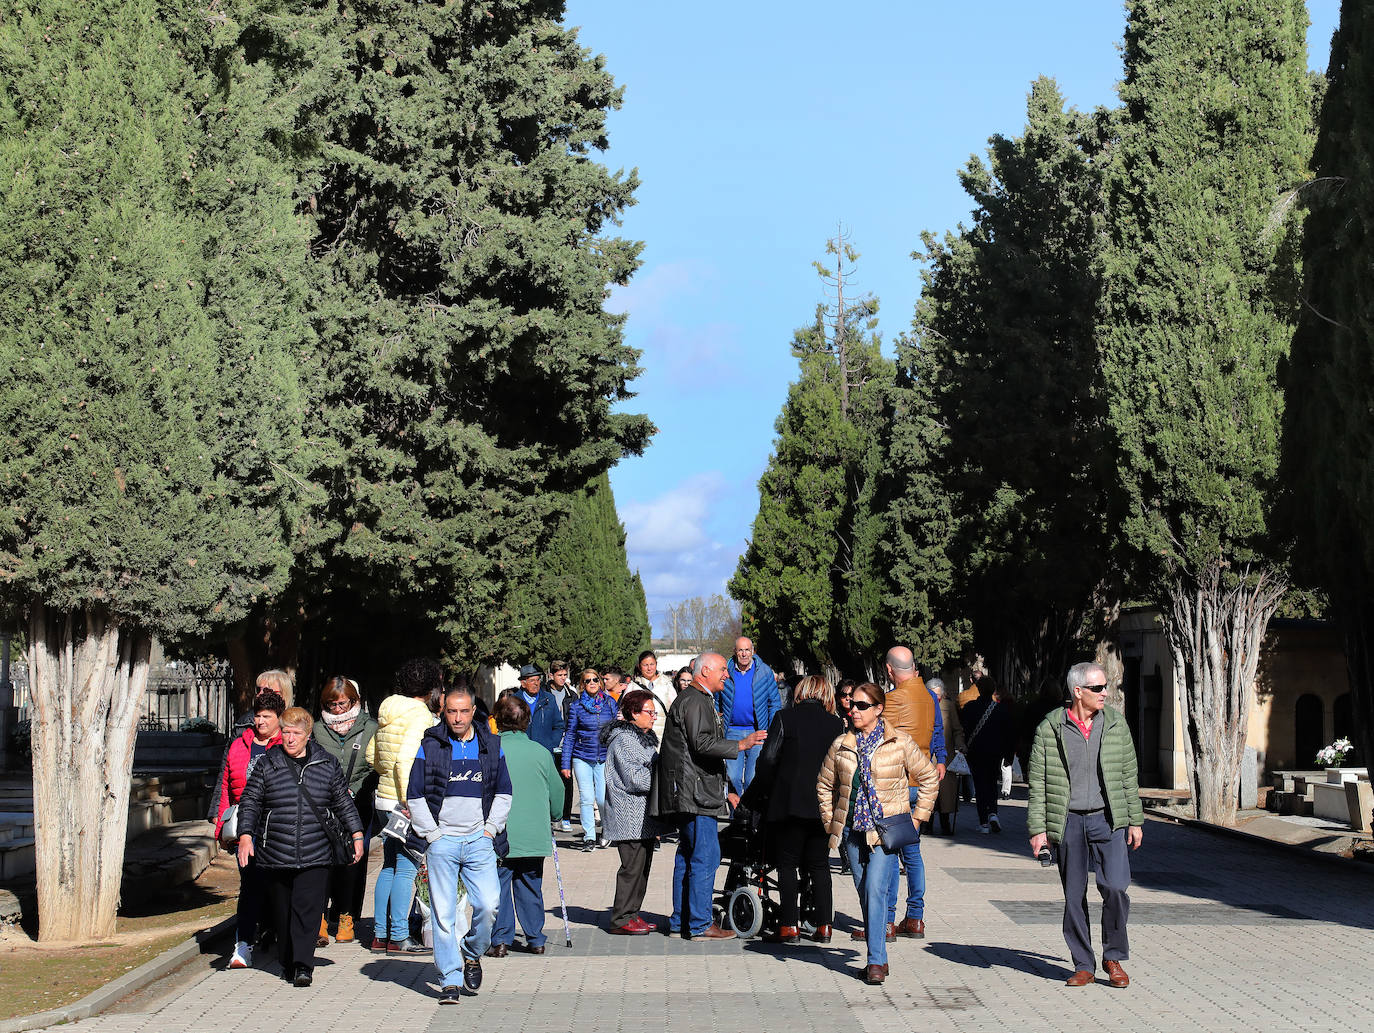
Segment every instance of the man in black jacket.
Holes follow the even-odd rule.
[[[669,934],[685,933],[689,939],[728,939],[736,935],[712,923],[711,899],[720,858],[717,818],[729,818],[729,807],[738,803],[738,797],[727,791],[725,762],[762,742],[768,736],[766,730],[757,730],[739,741],[728,740],[711,696],[723,690],[727,663],[719,653],[704,653],[693,664],[693,680],[687,691],[680,693],[670,708],[649,803],[650,814],[678,824],[679,838],[673,878],[673,910],[668,929]]]

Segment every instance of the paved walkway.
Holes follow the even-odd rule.
[[[547,875],[549,954],[485,960],[483,990],[454,1007],[437,1006],[435,972],[429,960],[377,957],[353,945],[322,949],[313,987],[300,991],[282,982],[274,969],[227,972],[217,963],[141,1013],[107,1014],[63,1029],[171,1033],[312,1029],[354,1033],[498,1029],[505,1033],[549,1033],[658,1030],[801,1033],[805,1031],[1056,1030],[1359,1031],[1374,1029],[1367,965],[1374,946],[1374,874],[1152,819],[1147,825],[1132,890],[1130,989],[1066,988],[1067,956],[1060,932],[1061,900],[1055,870],[1043,870],[1025,852],[1023,800],[1003,805],[1003,836],[979,836],[967,805],[956,838],[929,837],[923,845],[928,874],[927,940],[898,942],[891,949],[892,973],[884,987],[867,987],[855,976],[863,948],[847,938],[858,912],[852,882],[836,873],[837,933],[832,946],[784,947],[757,942],[692,943],[657,935],[627,939],[602,932],[617,863],[615,851],[560,851],[574,945],[565,949],[551,863]],[[657,854],[646,912],[666,914],[673,846]]]

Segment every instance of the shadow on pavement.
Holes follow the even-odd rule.
[[[925,950],[944,960],[967,966],[986,969],[997,968],[1008,968],[1034,975],[1063,980],[1073,974],[1073,970],[1064,965],[1061,958],[1049,955],[999,946],[954,943],[936,941],[925,944]]]

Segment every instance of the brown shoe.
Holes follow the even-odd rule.
[[[896,925],[896,933],[901,936],[920,939],[925,938],[925,924],[923,919],[907,918]]]
[[[813,942],[823,944],[827,944],[831,942],[833,934],[833,927],[829,924],[818,926],[812,937]]]
[[[508,946],[504,944],[493,944],[485,951],[485,956],[489,958],[503,958],[507,956],[508,952]]]
[[[1095,977],[1093,972],[1084,970],[1076,970],[1066,981],[1066,986],[1073,987],[1082,987],[1094,983]]]
[[[688,937],[692,940],[726,940],[736,938],[736,933],[732,931],[723,929],[717,925],[713,924],[701,934],[693,934]]]
[[[879,965],[870,965],[865,968],[864,977],[865,983],[869,985],[882,985],[886,976],[885,966]]]
[[[801,941],[800,930],[796,927],[788,927],[784,926],[779,928],[776,934],[767,938],[767,942],[773,942],[785,944],[795,944]]]
[[[887,923],[886,928],[886,942],[896,942],[896,926],[892,923]],[[866,939],[866,931],[865,927],[859,927],[851,933],[851,939],[858,941]]]
[[[1129,986],[1130,981],[1129,977],[1117,960],[1104,960],[1104,967],[1108,975],[1109,985],[1115,988],[1124,988]]]
[[[351,915],[343,914],[339,914],[337,930],[335,940],[338,943],[348,943],[355,941],[355,935],[353,919]]]
[[[316,947],[326,947],[329,943],[328,925],[327,916],[322,916],[316,942]]]

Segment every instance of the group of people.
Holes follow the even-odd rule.
[[[364,714],[356,683],[332,678],[321,691],[319,724],[300,708],[287,708],[281,671],[260,676],[252,722],[228,749],[215,818],[222,825],[235,803],[241,886],[238,939],[230,966],[249,966],[261,924],[275,928],[284,977],[309,986],[316,945],[353,939],[371,834],[385,827],[383,865],[376,882],[373,951],[410,954],[429,951],[410,931],[411,892],[419,865],[425,868],[441,1004],[481,987],[481,960],[516,950],[544,953],[543,867],[554,848],[552,829],[569,827],[571,784],[578,785],[583,849],[615,845],[620,858],[608,928],[614,935],[645,935],[658,929],[696,941],[733,938],[713,920],[712,900],[720,859],[719,822],[744,810],[761,816],[780,891],[778,943],[802,940],[801,887],[811,887],[812,940],[830,943],[834,910],[829,858],[837,847],[860,900],[867,957],[861,976],[876,985],[888,975],[887,945],[899,936],[925,937],[922,828],[958,807],[958,780],[947,775],[946,729],[968,763],[983,831],[997,831],[998,776],[1009,736],[994,684],[985,675],[957,713],[938,679],[922,681],[909,648],[893,647],[884,658],[889,688],[806,676],[790,687],[754,654],[752,641],[741,636],[730,658],[708,651],[675,676],[661,675],[651,651],[641,656],[632,677],[585,669],[571,686],[566,664],[544,673],[529,663],[488,712],[462,679],[446,681],[437,662],[420,659],[403,665],[375,720]],[[1104,900],[1104,962],[1111,985],[1125,986],[1128,847],[1139,847],[1142,822],[1131,739],[1118,713],[1103,709],[1103,669],[1081,663],[1068,672],[1069,707],[1053,711],[1037,728],[1029,757],[1031,851],[1042,859],[1055,846],[1066,899],[1064,930],[1076,968],[1069,985],[1085,985],[1096,978],[1086,907],[1087,872],[1094,869]],[[663,840],[676,838],[671,915],[661,928],[641,914],[655,852]],[[896,918],[902,868],[908,887],[905,916]]]

